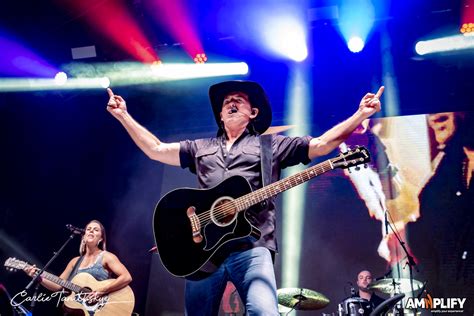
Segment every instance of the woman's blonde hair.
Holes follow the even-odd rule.
[[[105,229],[103,225],[100,221],[96,220],[92,220],[85,226],[85,230],[89,224],[93,222],[98,224],[100,228],[101,232],[101,242],[100,240],[97,246],[98,246],[98,248],[105,251],[106,249],[106,234]],[[80,243],[79,252],[81,256],[85,254],[86,249],[84,240],[84,236],[83,236]]]

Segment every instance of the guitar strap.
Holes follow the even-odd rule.
[[[72,281],[71,280],[75,275],[80,265],[84,258],[84,256],[80,256],[80,257],[75,264],[72,271],[71,272],[67,279],[68,281]]]
[[[261,164],[262,186],[266,186],[272,183],[272,171],[273,167],[272,165],[273,155],[272,144],[273,134],[267,134],[265,135],[260,135]],[[272,262],[275,263],[275,251],[271,250],[270,251],[272,258]],[[265,203],[266,205],[266,200]]]
[[[273,157],[272,144],[272,134],[261,135],[260,138],[261,164],[262,186],[266,186],[270,184],[272,179],[272,161]]]

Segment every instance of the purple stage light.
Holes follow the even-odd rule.
[[[12,38],[0,33],[0,75],[5,76],[23,76],[49,78],[53,78],[59,70],[53,66],[40,56],[24,45],[16,41]]]

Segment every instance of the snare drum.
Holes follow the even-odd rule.
[[[372,305],[368,300],[356,297],[352,297],[354,298],[349,298],[345,300],[338,305],[339,316],[360,316],[364,315],[365,316],[369,315],[373,311]]]

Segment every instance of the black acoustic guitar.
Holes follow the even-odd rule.
[[[367,149],[363,147],[357,147],[348,151],[286,178],[254,191],[246,179],[240,176],[233,176],[226,179],[213,188],[205,189],[180,188],[167,193],[157,204],[154,215],[154,234],[157,247],[162,263],[171,274],[180,277],[200,278],[198,271],[212,273],[218,266],[214,260],[210,260],[222,246],[231,241],[251,236],[258,240],[261,232],[246,219],[246,210],[252,206],[335,168],[346,168],[370,162],[370,155]]]

